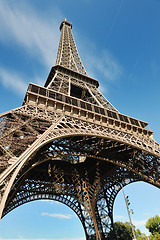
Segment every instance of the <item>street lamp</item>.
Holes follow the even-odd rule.
[[[124,190],[122,183],[119,182],[120,186],[121,184],[122,189],[125,202],[127,210],[130,223],[131,226],[134,239],[132,240],[137,240],[136,237],[134,229],[131,218],[129,207],[130,203],[129,202],[128,195],[126,198]],[[130,183],[128,182],[130,181],[126,179],[124,180],[126,184]],[[115,186],[115,189],[118,190],[119,189],[118,186]],[[132,212],[133,214],[133,209]]]

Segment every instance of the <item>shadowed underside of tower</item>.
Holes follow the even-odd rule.
[[[72,24],[65,19],[61,23],[60,28],[61,34],[56,62],[55,66],[52,67],[44,87],[31,83],[29,85],[22,106],[0,115],[0,217],[4,216],[15,208],[27,202],[40,199],[52,199],[63,203],[70,207],[78,216],[84,228],[86,239],[93,240],[116,239],[113,221],[113,207],[114,201],[122,186],[125,186],[125,179],[127,178],[129,183],[137,181],[145,181],[155,186],[160,187],[159,175],[160,171],[159,159],[160,155],[160,145],[154,141],[152,131],[146,128],[148,124],[145,122],[122,114],[106,99],[98,89],[99,84],[98,81],[88,76],[80,58],[76,47],[72,33]]]

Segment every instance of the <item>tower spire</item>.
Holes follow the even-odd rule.
[[[61,35],[58,50],[56,62],[55,66],[53,66],[50,72],[44,87],[48,88],[60,93],[80,99],[89,103],[94,104],[100,107],[104,107],[110,110],[118,112],[117,110],[102,94],[98,89],[99,83],[97,80],[90,77],[87,74],[80,58],[74,40],[71,29],[72,29],[72,24],[65,19],[61,22],[60,27]]]
[[[60,27],[61,35],[58,50],[56,62],[56,65],[60,65],[64,67],[79,73],[82,74],[87,75],[87,73],[83,65],[78,53],[74,39],[72,33],[71,28],[72,30],[72,23],[68,22],[65,18],[61,23]]]

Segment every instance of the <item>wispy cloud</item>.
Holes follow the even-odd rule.
[[[92,75],[96,76],[98,72],[100,74],[105,78],[106,78],[106,81],[114,81],[117,79],[118,79],[122,72],[122,68],[120,64],[118,62],[107,50],[103,50],[103,51],[99,53],[99,56],[92,55],[88,56],[87,69],[88,67],[89,73],[90,71]]]
[[[74,216],[69,214],[53,213],[48,213],[44,212],[40,214],[42,215],[40,216],[46,216],[60,219],[70,219]]]
[[[59,25],[63,15],[60,9],[56,8],[54,10],[54,15],[48,14],[43,13],[34,8],[33,5],[29,5],[26,0],[20,3],[20,4],[15,1],[11,1],[7,0],[6,1],[0,0],[0,42],[4,44],[8,44],[11,46],[16,44],[29,54],[31,56],[35,57],[37,61],[43,64],[44,66],[51,67],[55,62],[60,34],[58,30]],[[106,79],[106,81],[114,81],[119,78],[122,73],[122,68],[118,61],[111,53],[106,50],[99,50],[95,45],[95,44],[88,39],[85,39],[85,45],[93,47],[92,50],[84,46],[83,50],[81,49],[85,59],[86,59],[85,65],[87,69],[89,75],[99,80],[99,76]],[[6,71],[4,75],[4,69],[1,69],[1,81],[6,88],[11,84],[11,89],[14,90],[13,80],[11,83],[13,76],[7,80]],[[15,74],[14,76],[17,83],[17,87],[20,89],[26,89],[25,79],[22,79],[19,75],[21,74]],[[106,94],[105,86],[100,89]],[[37,75],[38,82],[41,83]]]
[[[133,223],[136,227],[145,226],[145,225],[147,221],[147,219],[143,219],[145,220],[133,220]]]
[[[113,54],[106,49],[101,49],[88,39],[86,39],[81,42],[87,42],[83,45],[84,46],[80,45],[80,49],[82,54],[82,61],[84,58],[84,64],[86,68],[87,74],[91,77],[95,78],[96,79],[100,82],[100,85],[99,90],[103,93],[108,95],[107,83],[109,84],[118,81],[123,73],[123,67],[113,55]]]
[[[4,87],[5,87],[12,90],[21,95],[25,92],[27,87],[27,83],[24,81],[23,77],[20,77],[17,73],[13,72],[9,72],[7,69],[1,68],[0,69],[0,81]]]
[[[133,225],[137,226],[135,227],[139,229],[148,236],[150,234],[148,230],[145,226],[148,219],[149,218],[142,220],[133,220]]]
[[[59,23],[57,20],[57,16],[62,16],[59,10],[55,8],[55,13],[52,19],[46,18],[39,12],[38,13],[30,6],[25,2],[20,4],[15,2],[4,1],[0,0],[0,30],[1,32],[0,37],[0,41],[5,43],[5,44],[13,42],[17,42],[21,46],[28,51],[39,60],[48,66],[53,66],[53,57],[56,56],[58,40],[59,38],[59,32],[57,31]]]
[[[42,199],[38,201],[40,201],[51,205],[55,204],[53,205],[63,205],[63,203],[57,201],[51,200]]]
[[[21,96],[23,96],[27,89],[28,83],[33,79],[28,79],[28,77],[20,74],[12,70],[11,72],[9,69],[7,69],[0,67],[0,82],[4,87],[13,91],[17,94]],[[34,79],[34,83],[40,84],[45,82],[43,80],[39,77],[40,78],[36,77]]]
[[[127,222],[126,217],[122,216],[117,216],[119,215],[115,216],[115,221],[121,220],[124,221],[126,220]]]
[[[81,42],[78,42],[79,47],[82,60],[86,68],[88,75],[99,80],[98,77],[101,76],[101,78],[105,78],[105,81],[108,82],[115,81],[119,79],[123,72],[123,68],[116,57],[107,48],[103,48],[95,43],[94,40],[87,38],[82,35],[78,37],[77,35],[77,39],[81,39]]]

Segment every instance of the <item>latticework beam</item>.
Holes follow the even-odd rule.
[[[114,107],[102,94],[98,89],[99,84],[97,80],[88,77],[80,59],[71,31],[72,24],[64,20],[60,25],[61,34],[56,63],[52,68],[44,87],[39,86],[35,84],[29,84],[23,104],[23,106],[0,115],[0,218],[4,216],[15,208],[30,201],[41,199],[49,199],[58,201],[67,205],[76,213],[83,225],[87,240],[111,240],[116,239],[113,220],[113,209],[114,201],[118,193],[125,184],[124,179],[128,179],[129,183],[137,181],[144,181],[160,188],[160,146],[153,138],[153,132],[147,128],[147,123],[119,113]],[[118,190],[114,187],[118,185]]]

